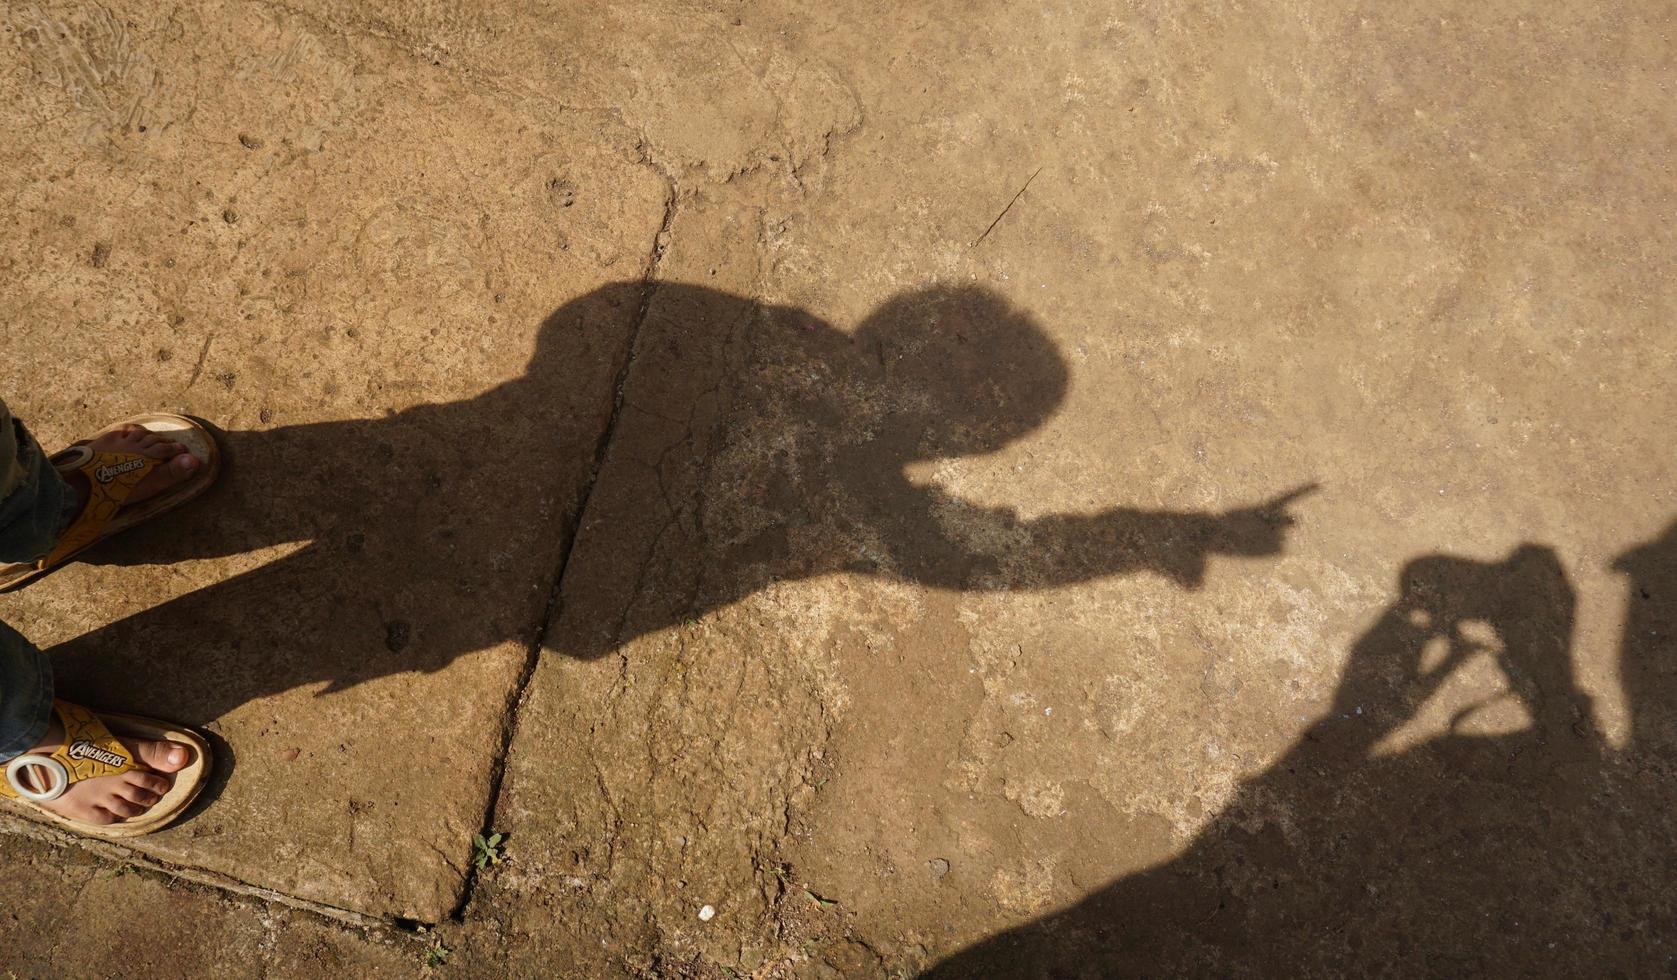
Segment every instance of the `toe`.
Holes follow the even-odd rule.
[[[194,753],[190,747],[179,743],[167,741],[149,741],[137,740],[129,744],[141,762],[150,768],[159,772],[170,773],[178,771],[190,763]]]
[[[165,462],[146,476],[134,489],[128,498],[131,503],[138,503],[186,480],[199,470],[202,464],[178,443],[165,440],[143,450],[146,455]]]
[[[113,789],[114,794],[119,798],[135,805],[148,809],[160,799],[162,794],[153,791],[145,787],[132,782],[124,782]]]
[[[113,796],[101,802],[99,808],[108,812],[118,819],[125,819],[140,815],[148,808],[118,796]]]
[[[135,770],[125,774],[128,783],[143,792],[158,796],[165,794],[169,791],[173,784],[172,776],[155,772],[148,772]]]
[[[168,471],[177,479],[185,479],[198,469],[200,464],[196,457],[185,451],[183,447],[179,447],[179,452],[168,461]]]

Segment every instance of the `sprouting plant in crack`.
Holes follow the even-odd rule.
[[[504,839],[504,835],[500,833],[492,833],[486,838],[482,833],[474,834],[473,841],[474,854],[473,862],[476,867],[481,870],[499,863],[503,856],[500,846]]]
[[[430,968],[440,967],[446,963],[452,952],[450,948],[444,945],[442,941],[439,939],[434,941],[425,951],[425,965]]]
[[[818,894],[814,891],[806,886],[804,889],[805,893],[823,909],[834,907],[839,903],[836,900],[830,899]]]

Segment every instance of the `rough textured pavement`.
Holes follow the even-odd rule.
[[[75,923],[150,907],[214,925],[161,938],[185,973],[740,976],[990,976],[1662,973],[1677,963],[1673,754],[1677,749],[1677,493],[1672,489],[1674,16],[1665,5],[1022,4],[301,3],[11,6],[4,12],[0,181],[13,231],[0,246],[0,392],[52,444],[143,408],[185,409],[222,427],[233,465],[206,502],[0,601],[0,615],[54,650],[66,694],[205,726],[230,760],[198,815],[132,849],[90,848],[9,823],[3,955],[20,975],[122,973],[140,934],[110,922],[86,950]],[[470,837],[505,832],[507,860],[474,872]]]

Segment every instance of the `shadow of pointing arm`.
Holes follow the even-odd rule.
[[[906,578],[957,589],[979,590],[1059,586],[1107,576],[1147,571],[1164,576],[1186,589],[1200,587],[1211,555],[1266,557],[1282,553],[1286,532],[1297,520],[1288,510],[1291,504],[1317,488],[1308,483],[1257,505],[1220,513],[1157,511],[1117,508],[1090,515],[1057,515],[1022,521],[1011,508],[981,508],[933,489],[924,518],[916,521],[917,526],[895,536],[904,547],[894,549],[899,571]]]

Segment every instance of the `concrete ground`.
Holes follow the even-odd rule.
[[[1677,13],[1663,3],[875,3],[323,1],[167,4],[12,3],[0,17],[0,190],[10,230],[0,247],[0,393],[50,446],[144,409],[188,411],[219,426],[230,468],[210,497],[0,601],[0,616],[52,650],[64,696],[200,726],[222,757],[208,800],[176,828],[120,847],[74,840],[13,816],[0,829],[0,963],[17,975],[782,977],[1663,973],[1677,968],[1677,583],[1676,393]],[[504,833],[504,861],[474,867],[476,832]]]

